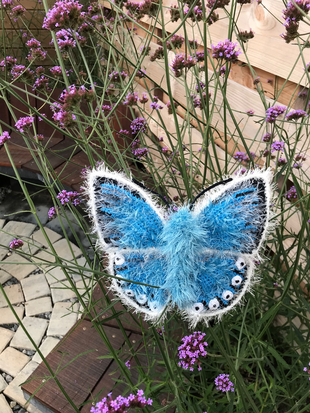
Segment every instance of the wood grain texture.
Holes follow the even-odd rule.
[[[95,330],[90,322],[86,320],[81,320],[74,326],[56,348],[48,355],[46,359],[53,371],[57,374],[57,378],[64,387],[67,393],[75,405],[78,407],[86,401],[95,386],[111,363],[111,359],[98,359],[98,357],[110,354],[99,334]],[[27,393],[31,395],[35,393],[35,398],[53,411],[59,413],[74,413],[74,410],[58,387],[55,381],[50,375],[44,363],[41,363],[30,377],[28,382],[21,387]],[[105,332],[116,350],[123,346],[124,340],[122,333],[118,330],[109,327],[105,327]]]

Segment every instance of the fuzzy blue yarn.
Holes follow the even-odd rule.
[[[155,211],[143,200],[126,188],[107,182],[101,185],[101,192],[96,200],[101,206],[101,220],[104,237],[111,238],[113,245],[123,249],[132,249],[137,251],[125,254],[125,264],[113,268],[123,278],[161,287],[161,290],[129,283],[121,288],[133,290],[137,294],[146,294],[161,304],[165,304],[169,293],[172,302],[182,309],[198,302],[207,302],[216,297],[221,298],[223,291],[228,290],[236,294],[236,290],[231,287],[232,278],[236,275],[236,260],[245,249],[254,250],[258,228],[263,225],[262,212],[265,206],[259,196],[258,189],[248,181],[225,193],[214,202],[209,202],[201,213],[194,215],[186,205],[170,216],[164,226]],[[156,247],[156,253],[151,253],[143,250]],[[235,254],[235,258],[227,257],[225,251]],[[238,270],[243,278],[246,274],[245,270]],[[211,255],[205,250],[214,250]],[[224,306],[229,303],[221,299]]]
[[[101,192],[96,200],[101,206],[103,228],[104,236],[111,239],[114,245],[121,248],[142,249],[154,247],[158,244],[158,238],[162,231],[163,225],[160,219],[154,211],[143,199],[139,198],[126,189],[110,183],[105,183],[101,185]]]

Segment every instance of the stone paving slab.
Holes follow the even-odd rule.
[[[2,376],[1,374],[0,377],[0,393],[2,393],[5,388],[6,388],[8,384],[7,383]],[[1,413],[1,408],[0,411]]]
[[[7,402],[5,398],[1,393],[0,396],[0,412],[3,413],[13,413],[13,412],[11,408]]]
[[[2,229],[5,223],[5,220],[4,219],[0,219],[0,229]]]
[[[4,286],[4,291],[8,298],[11,304],[16,304],[21,303],[24,301],[24,297],[20,284],[16,284],[5,287]],[[0,308],[8,306],[8,304],[4,296],[4,295],[1,290],[0,293]]]
[[[14,334],[14,332],[8,329],[0,327],[0,353],[6,348],[12,338]]]
[[[21,280],[21,283],[25,297],[26,301],[28,301],[36,299],[41,297],[48,296],[50,293],[50,289],[47,282],[44,274],[37,274],[29,277],[25,279]]]
[[[31,238],[23,238],[24,245],[23,245],[21,249],[23,252],[32,256],[38,252],[42,247],[43,245],[35,241],[30,237]]]
[[[64,280],[66,281],[62,281],[52,284],[51,287],[51,291],[53,302],[55,303],[71,299],[76,298],[76,296],[75,292],[70,289],[71,288],[70,284],[68,280]]]
[[[49,267],[51,268],[46,268],[44,269],[46,278],[49,284],[50,286],[58,281],[61,281],[66,280],[66,276],[62,270],[62,268],[60,267]]]
[[[46,266],[49,266],[56,261],[54,254],[53,256],[50,250],[43,250],[31,258],[32,262],[37,263],[35,264],[41,268],[46,268]]]
[[[46,330],[48,325],[48,321],[44,319],[40,318],[30,317],[25,317],[23,320],[23,324],[29,334],[36,345],[39,346],[41,342]],[[20,325],[14,336],[10,344],[10,346],[18,349],[35,350],[34,346],[29,339],[24,331]]]
[[[67,241],[65,238],[60,239],[62,240],[57,241],[54,245],[55,250],[57,254],[59,257],[68,260],[72,260],[75,256],[76,258],[82,255],[82,253],[80,249],[74,244],[70,242],[70,245],[72,249],[73,253],[73,256]]]
[[[77,303],[73,304],[69,302],[64,303],[58,302],[54,306],[49,326],[47,332],[47,336],[64,336],[70,329],[74,325],[77,320],[77,312],[79,308],[79,304]]]
[[[40,410],[29,404],[26,404],[27,402],[20,387],[22,383],[24,383],[33,372],[37,368],[38,364],[32,361],[30,361],[9,385],[5,390],[4,393],[6,396],[16,401],[20,405],[26,408],[29,413],[41,413]]]
[[[44,297],[29,301],[30,302],[25,302],[25,306],[26,316],[33,316],[45,313],[51,312],[52,310],[52,303],[51,299],[48,295],[47,297]]]
[[[13,324],[18,323],[17,318],[16,320],[15,316],[12,311],[9,307],[3,307],[5,308],[0,308],[0,325],[9,324]],[[23,319],[24,311],[24,306],[22,305],[18,306],[13,306],[14,310],[19,318],[20,319],[22,320]]]
[[[0,355],[0,370],[14,377],[19,373],[30,360],[30,357],[29,357],[21,352],[11,347],[7,347]]]
[[[45,238],[41,229],[35,232],[34,232],[32,236],[34,240],[38,242],[47,248],[49,247],[49,245]],[[62,236],[54,231],[46,227],[44,227],[44,229],[49,239],[52,244],[62,238]]]
[[[76,269],[74,273],[71,271],[73,280],[76,282],[82,280],[82,274],[84,279],[87,277],[90,278],[92,277],[92,273],[91,271],[87,271],[87,269],[89,269],[91,270],[89,266],[86,261],[86,259],[85,257],[81,257],[77,259],[77,263],[79,266],[84,267],[84,270],[80,270]]]
[[[12,275],[6,271],[5,271],[2,269],[0,269],[0,284],[4,284],[6,282],[13,277],[12,276]]]
[[[51,352],[60,341],[59,339],[52,337],[47,337],[44,341],[39,348],[39,349],[45,358]],[[38,352],[36,352],[36,353],[33,357],[32,361],[39,363],[41,363],[42,360]]]
[[[29,237],[34,231],[36,227],[36,225],[34,224],[22,222],[14,221],[8,221],[6,225],[3,227],[3,231],[4,231],[10,234],[14,234],[14,238],[17,237],[21,237],[19,238],[25,237]]]
[[[36,265],[33,264],[25,258],[20,255],[16,253],[13,253],[12,255],[8,257],[3,261],[2,261],[0,265],[0,269],[2,269],[8,272],[13,276],[20,281],[22,279],[26,277],[37,268]]]

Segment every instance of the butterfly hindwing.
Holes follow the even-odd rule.
[[[125,304],[145,314],[146,318],[154,319],[159,317],[165,309],[169,298],[166,291],[160,288],[165,280],[166,264],[159,251],[155,249],[140,251],[132,251],[122,250],[116,253],[109,253],[109,259],[110,263],[109,265],[110,273],[118,277],[112,281],[112,287]],[[138,284],[131,282],[133,281],[144,284]]]
[[[247,291],[252,280],[254,269],[254,262],[247,255],[238,255],[224,256],[220,253],[210,252],[206,252],[201,256],[200,263],[200,270],[197,278],[196,293],[196,300],[183,309],[189,321],[194,325],[201,320],[208,321],[209,318],[219,317],[224,313],[230,310],[237,304],[238,304],[245,293]]]

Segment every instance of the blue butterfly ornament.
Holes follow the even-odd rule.
[[[109,257],[108,271],[111,276],[111,288],[126,306],[144,314],[145,319],[155,322],[164,318],[169,308],[177,307],[193,327],[202,320],[207,323],[212,318],[221,316],[235,307],[250,288],[254,277],[254,261],[259,258],[259,251],[270,230],[272,183],[272,174],[270,170],[255,170],[245,175],[238,175],[215,184],[201,192],[192,203],[181,207],[175,212],[168,214],[166,210],[159,202],[159,198],[141,184],[133,179],[128,179],[124,174],[110,171],[104,167],[88,172],[86,190],[88,197],[88,208],[93,220],[94,230],[98,235],[99,246]]]

